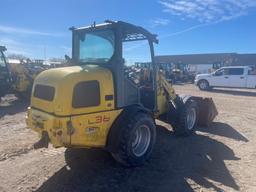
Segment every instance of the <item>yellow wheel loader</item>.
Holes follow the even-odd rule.
[[[31,71],[27,65],[28,64],[22,63],[20,64],[8,64],[8,67],[11,75],[12,83],[11,88],[12,86],[12,94],[13,92],[16,96],[17,97],[21,99],[30,99],[33,82],[35,78],[43,69],[42,69],[39,71]]]
[[[177,95],[154,61],[154,43],[158,43],[157,37],[141,27],[120,21],[107,21],[102,24],[79,28],[71,28],[73,36],[72,51],[72,56],[69,60],[71,66],[67,67],[47,70],[39,74],[35,79],[32,91],[31,103],[26,120],[28,127],[38,132],[41,138],[34,146],[35,148],[48,147],[49,142],[55,147],[80,148],[101,148],[109,151],[116,160],[126,166],[140,166],[150,157],[156,138],[156,125],[155,120],[159,119],[172,125],[176,135],[189,135],[194,132],[198,124],[203,125],[209,124],[218,113],[211,99],[198,97]],[[123,43],[145,40],[150,48],[151,62],[149,67],[141,69],[139,80],[135,82],[132,78],[131,71],[125,64],[123,57]]]
[[[30,99],[33,82],[35,78],[41,71],[46,70],[42,67],[41,67],[33,65],[28,66],[28,64],[24,63],[16,64],[7,62],[4,53],[4,51],[8,50],[4,46],[0,46],[0,98],[6,95],[7,94],[15,94],[18,98],[25,99]]]

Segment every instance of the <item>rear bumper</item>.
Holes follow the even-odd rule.
[[[55,148],[56,147],[69,146],[70,144],[70,135],[68,134],[67,127],[68,123],[71,119],[67,117],[57,117],[53,115],[34,109],[28,108],[28,113],[26,119],[27,126],[31,129],[35,131],[39,134],[40,138],[45,134],[48,134],[49,140]]]
[[[57,116],[31,108],[29,108],[28,113],[26,119],[27,124],[29,128],[39,133],[41,139],[46,136],[47,140],[55,147],[69,147],[90,148],[94,147],[101,148],[105,147],[107,141],[108,133],[113,123],[123,109],[88,114],[74,115],[73,116],[61,117]]]

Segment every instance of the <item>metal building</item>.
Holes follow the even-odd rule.
[[[207,54],[198,54],[178,55],[170,55],[156,56],[155,58],[157,63],[181,64],[192,64],[190,65],[197,64],[195,65],[202,64],[217,64],[222,66],[243,65],[256,65],[256,54],[247,54],[227,53],[211,53]]]

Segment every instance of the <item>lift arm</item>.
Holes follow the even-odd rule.
[[[167,79],[166,79],[164,75],[161,71],[158,73],[159,77],[159,82],[158,82],[160,87],[164,89],[165,93],[167,94],[167,98],[170,100],[175,100],[177,96],[174,89],[171,84],[172,83],[169,83]]]

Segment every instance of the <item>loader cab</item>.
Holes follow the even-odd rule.
[[[111,21],[107,21],[103,24],[98,25],[94,24],[89,27],[79,28],[71,28],[73,34],[72,53],[72,62],[81,65],[97,65],[109,69],[112,73],[114,81],[115,97],[115,108],[121,108],[135,104],[139,104],[153,112],[157,110],[156,75],[156,65],[154,59],[154,51],[153,44],[158,42],[155,35],[140,27],[120,21],[116,22]],[[130,43],[130,47],[133,48],[135,41],[141,49],[146,48],[148,56],[147,60],[143,61],[143,55],[138,54],[137,59],[133,60],[132,59],[127,52],[128,49],[126,45]]]

